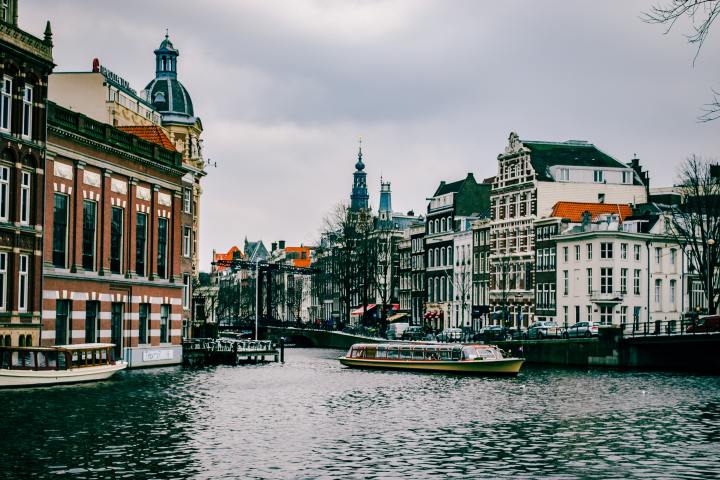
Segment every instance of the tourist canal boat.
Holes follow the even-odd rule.
[[[493,345],[475,344],[471,345],[425,344],[355,344],[349,350],[346,355],[338,358],[341,364],[349,367],[383,369],[479,374],[517,375],[524,361],[522,358],[505,357],[501,349]]]
[[[127,362],[114,359],[114,343],[90,343],[48,347],[20,347],[4,346],[0,347],[0,387],[14,387],[43,386],[104,380],[127,367]]]

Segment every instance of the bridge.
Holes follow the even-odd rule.
[[[299,347],[315,347],[334,348],[348,350],[354,343],[381,343],[392,342],[385,339],[322,329],[290,327],[280,326],[267,326],[260,329],[260,334],[269,339],[277,341],[282,337],[286,344],[293,344]]]

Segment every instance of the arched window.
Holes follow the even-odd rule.
[[[32,346],[32,336],[27,334],[25,342],[27,348]]]
[[[433,222],[431,221],[429,222],[428,223],[428,234],[433,234],[434,232],[433,226],[434,226]]]
[[[448,260],[448,264],[451,265],[452,265],[453,261],[453,251],[451,246],[448,246],[447,248]]]
[[[11,346],[11,337],[10,335],[6,335],[4,338],[4,346]]]
[[[438,219],[436,219],[434,220],[435,226],[435,231],[437,234],[440,230],[439,229],[440,224]]]
[[[445,218],[442,218],[440,222],[441,230],[441,231],[445,231],[446,229],[446,227]]]
[[[429,300],[430,302],[434,302],[434,289],[433,291],[434,285],[434,280],[432,277],[429,279],[428,288],[428,294]]]
[[[441,248],[441,265],[443,266],[447,265],[447,255],[446,250],[445,248]]]
[[[434,255],[432,250],[429,251],[428,260],[428,266],[430,267],[434,267]]]
[[[438,248],[436,248],[435,250],[434,248],[435,256],[435,266],[440,266],[440,253]]]
[[[449,216],[447,218],[447,229],[449,230],[453,230],[453,225],[452,218],[453,217]]]
[[[441,300],[440,295],[440,279],[438,278],[436,278],[434,284],[435,282],[435,302],[439,302]]]
[[[24,347],[25,345],[25,337],[24,335],[20,335],[19,338],[19,345],[20,347]]]
[[[445,281],[441,281],[440,283],[441,283],[440,287],[441,287],[440,297],[440,301],[444,301],[446,298],[446,285]]]
[[[447,279],[448,285],[448,299],[452,300],[453,298],[453,286],[452,279],[450,278]]]

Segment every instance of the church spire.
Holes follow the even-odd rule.
[[[368,193],[366,181],[366,172],[364,172],[365,166],[362,159],[362,140],[360,137],[359,142],[358,158],[355,166],[356,170],[353,175],[354,179],[351,197],[351,203],[350,210],[354,212],[368,209],[369,194]]]

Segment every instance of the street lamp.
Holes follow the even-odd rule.
[[[715,239],[708,239],[706,252],[707,256],[706,260],[707,272],[707,286],[708,308],[708,315],[715,313],[710,311],[710,309],[712,302],[712,279],[711,256],[711,249],[715,243]]]

